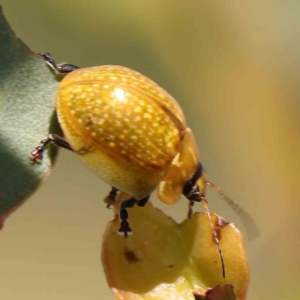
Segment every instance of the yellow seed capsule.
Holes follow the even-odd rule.
[[[57,96],[57,111],[60,124],[65,135],[72,148],[89,167],[100,177],[111,185],[129,194],[137,200],[148,196],[163,178],[159,193],[161,198],[164,202],[171,203],[176,201],[182,193],[182,186],[184,181],[192,177],[198,163],[198,158],[195,144],[191,132],[187,129],[184,116],[178,103],[165,91],[152,81],[139,73],[127,68],[118,66],[102,66],[78,69],[68,74],[60,84]],[[172,189],[167,174],[171,175],[174,171],[176,176],[176,187],[179,191],[178,196],[174,199],[174,192],[170,195],[166,195],[166,191]],[[187,157],[190,161],[189,166],[185,167]],[[181,174],[173,168],[179,168]]]

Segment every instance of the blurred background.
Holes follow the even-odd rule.
[[[300,2],[293,0],[280,1],[258,0],[244,2],[236,0],[218,1],[187,0],[183,1],[160,0],[102,1],[93,0],[74,1],[1,0],[4,12],[14,31],[33,51],[50,52],[58,62],[65,61],[83,66],[118,64],[132,68],[150,77],[171,93],[183,107],[187,120],[197,139],[202,160],[208,172],[210,180],[223,188],[225,192],[251,213],[260,228],[260,237],[253,241],[245,241],[252,276],[248,299],[298,299],[300,292],[299,222],[300,146],[300,86],[298,82],[300,75]],[[40,189],[18,210],[8,219],[0,238],[0,298],[7,300],[100,299],[107,300],[114,299],[107,286],[100,261],[101,240],[106,224],[113,218],[112,211],[106,210],[102,200],[109,190],[109,186],[99,180],[72,153],[62,150],[53,172]],[[243,230],[241,220],[211,191],[208,196],[212,210],[230,220]],[[186,200],[171,207],[161,204],[153,197],[155,204],[179,221],[185,219]]]

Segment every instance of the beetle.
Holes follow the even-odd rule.
[[[49,53],[38,53],[45,59],[46,63],[60,73],[67,74],[60,83],[56,98],[56,109],[59,122],[65,138],[52,134],[43,139],[31,154],[31,162],[41,162],[46,145],[51,142],[59,146],[75,152],[92,171],[110,185],[112,189],[105,201],[109,205],[113,203],[119,190],[128,194],[132,197],[121,204],[119,216],[121,220],[119,232],[126,237],[132,231],[129,225],[127,208],[137,205],[144,206],[152,193],[156,188],[159,199],[166,204],[175,204],[183,194],[189,201],[188,217],[192,217],[192,207],[195,202],[202,202],[208,216],[221,261],[223,274],[225,278],[225,266],[217,235],[212,222],[207,201],[205,197],[207,187],[212,188],[246,220],[253,222],[250,216],[232,200],[223,194],[220,188],[207,181],[207,176],[199,157],[197,146],[192,131],[187,126],[183,112],[176,100],[157,84],[142,74],[125,67],[109,65],[83,68],[70,64],[57,65]]]

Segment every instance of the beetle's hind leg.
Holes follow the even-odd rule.
[[[137,200],[133,198],[131,198],[122,202],[121,204],[120,211],[120,217],[121,221],[119,230],[118,231],[119,234],[124,234],[124,237],[128,237],[128,234],[132,233],[132,230],[129,225],[128,219],[128,215],[127,208],[131,208],[132,207],[136,204],[141,207],[145,206],[150,197],[150,195],[140,200]]]
[[[43,157],[43,153],[45,150],[47,145],[51,142],[53,143],[57,146],[73,151],[73,150],[68,142],[64,139],[58,135],[54,134],[49,134],[46,138],[42,139],[37,147],[31,153],[30,158],[33,163],[40,162],[42,161]]]
[[[66,63],[66,64],[61,65],[57,64],[50,54],[48,53],[46,53],[40,52],[39,55],[42,56],[48,65],[60,73],[69,73],[79,68],[81,67],[75,65]]]

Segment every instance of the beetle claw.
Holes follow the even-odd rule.
[[[120,227],[118,231],[118,234],[123,235],[125,236],[123,237],[128,237],[128,235],[132,233],[132,230],[129,225],[128,221],[124,220],[123,220],[120,225]]]
[[[33,164],[36,163],[41,163],[43,158],[43,153],[44,149],[37,149],[38,147],[33,151],[31,152],[30,156],[30,160]]]
[[[48,144],[50,140],[49,137],[47,137],[40,141],[39,145],[30,153],[30,159],[32,163],[41,163],[43,159],[43,153],[47,144]]]
[[[73,151],[73,150],[68,142],[59,136],[55,134],[49,134],[48,136],[41,140],[37,147],[32,151],[30,155],[30,159],[32,163],[39,163],[41,162],[43,158],[43,154],[47,145],[51,142],[55,144],[57,146]]]

